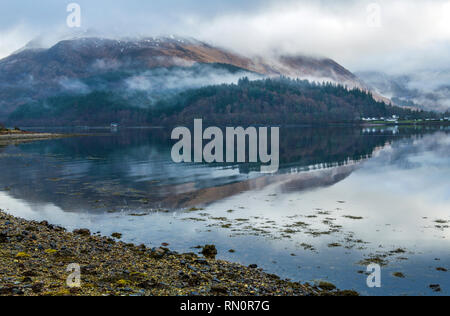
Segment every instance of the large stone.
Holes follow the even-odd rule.
[[[90,230],[86,229],[76,229],[78,230],[74,230],[73,233],[79,235],[86,236],[90,236],[91,234]]]
[[[203,248],[202,253],[205,257],[210,258],[215,258],[215,257],[217,254],[218,253],[216,248],[215,245],[205,245]]]
[[[0,232],[0,243],[6,243],[8,241],[8,237],[7,234],[2,232],[1,234]]]

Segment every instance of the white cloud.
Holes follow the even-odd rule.
[[[217,0],[213,2],[198,0],[173,0],[145,2],[130,0],[125,3],[112,3],[106,0],[92,1],[79,0],[82,9],[84,30],[95,29],[103,34],[135,36],[142,35],[177,34],[195,37],[248,54],[291,53],[311,54],[331,57],[354,71],[372,69],[402,72],[439,65],[446,66],[450,58],[448,52],[450,40],[450,0],[367,0],[363,1],[349,0],[336,1],[328,0],[271,0],[251,1]],[[23,46],[40,29],[45,36],[71,31],[65,27],[66,10],[63,5],[56,5],[48,0],[42,0],[48,4],[46,11],[32,12],[22,5],[20,18],[32,27],[6,25],[0,20],[0,58]],[[373,3],[378,3],[381,9],[380,16],[381,28],[369,27],[367,7]],[[11,1],[8,5],[18,10],[19,4]],[[7,21],[14,20],[9,15]]]
[[[441,43],[450,42],[450,1],[402,0],[379,1],[381,12],[381,27],[376,29],[367,24],[368,15],[367,8],[371,1],[348,1],[339,5],[328,5],[323,2],[315,3],[297,1],[279,5],[276,4],[264,11],[255,13],[249,12],[219,16],[210,21],[204,21],[190,17],[187,20],[194,32],[204,39],[251,54],[257,54],[263,52],[304,53],[331,57],[351,67],[360,70],[381,63],[386,67],[391,64],[390,60],[400,55],[405,63],[404,55],[412,52],[419,55],[416,59],[425,55],[429,46],[435,47]],[[449,51],[441,51],[443,56]]]
[[[8,29],[0,30],[0,58],[3,58],[20,49],[37,34],[33,32],[30,28],[22,24],[18,24],[18,25]]]

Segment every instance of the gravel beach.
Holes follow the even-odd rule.
[[[179,254],[164,247],[151,249],[141,245],[126,244],[111,237],[98,236],[85,229],[68,232],[63,228],[44,222],[35,222],[17,218],[0,211],[0,295],[29,296],[67,296],[71,295],[94,296],[175,296],[180,295],[203,296],[315,296],[358,295],[352,291],[339,291],[331,284],[325,283],[313,285],[290,282],[273,275],[265,273],[255,266],[246,267],[238,264],[217,260],[212,257],[207,258],[195,253]],[[67,272],[67,267],[72,264],[79,265],[81,273],[81,286],[70,288],[67,284],[67,279],[72,271]],[[215,250],[213,245],[205,250]],[[115,238],[120,238],[120,234],[116,234]]]

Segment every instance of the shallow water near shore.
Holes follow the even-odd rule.
[[[218,258],[246,264],[257,264],[266,271],[300,282],[328,281],[343,289],[354,289],[364,295],[428,295],[450,294],[450,231],[450,135],[447,127],[342,127],[312,128],[302,127],[282,128],[280,137],[280,171],[274,175],[261,175],[257,165],[212,165],[174,164],[171,160],[170,129],[121,129],[114,131],[99,128],[81,131],[92,136],[50,140],[0,147],[0,208],[13,215],[34,220],[45,220],[71,229],[83,227],[107,235],[117,232],[122,233],[124,241],[156,247],[168,242],[170,249],[182,252],[197,251],[197,245],[215,244],[219,252]],[[382,288],[369,289],[366,284],[366,266],[372,262],[382,263]],[[434,292],[429,285],[440,285],[441,292]],[[39,131],[58,132],[62,130],[41,129]]]

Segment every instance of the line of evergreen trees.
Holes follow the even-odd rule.
[[[387,117],[396,115],[404,119],[440,118],[437,113],[418,111],[392,106],[376,101],[370,93],[356,89],[350,90],[343,86],[330,83],[318,83],[281,77],[277,78],[252,81],[244,77],[236,84],[224,84],[189,90],[154,101],[143,98],[141,94],[125,95],[111,91],[96,91],[86,95],[68,95],[55,97],[22,106],[11,115],[8,123],[17,125],[102,125],[116,122],[126,125],[146,124],[159,125],[175,125],[192,123],[195,118],[202,118],[209,123],[220,125],[285,124],[359,122],[365,117]]]
[[[246,78],[241,79],[237,85],[218,85],[183,92],[174,97],[160,101],[152,107],[149,116],[149,121],[154,123],[161,122],[168,124],[172,122],[180,122],[187,123],[199,117],[211,122],[227,124],[231,122],[245,124],[283,124],[350,122],[360,122],[363,117],[388,117],[396,115],[404,119],[434,118],[438,116],[436,113],[417,111],[389,105],[376,101],[370,93],[356,89],[350,90],[343,86],[330,83],[313,83],[303,80],[280,77],[281,78],[251,81]]]

